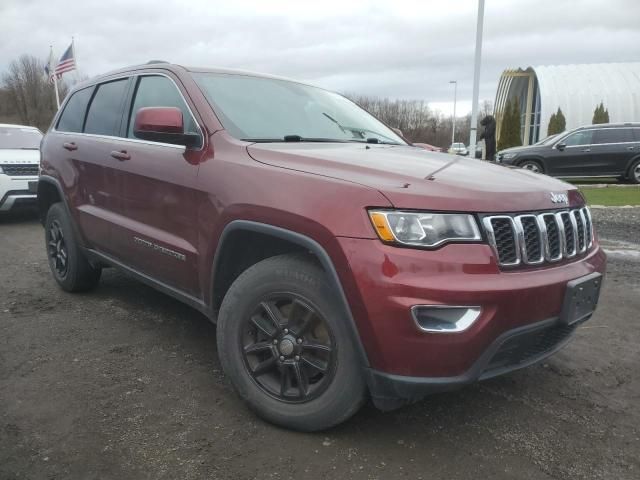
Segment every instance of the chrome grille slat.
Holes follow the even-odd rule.
[[[489,242],[495,253],[501,266],[512,267],[522,264],[531,265],[537,265],[547,262],[557,262],[564,258],[572,258],[589,250],[593,244],[593,228],[590,211],[586,206],[578,209],[564,210],[554,213],[550,212],[487,216],[482,219]]]

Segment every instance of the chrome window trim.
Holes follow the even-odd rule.
[[[521,252],[518,246],[518,238],[515,223],[513,217],[506,215],[494,215],[483,218],[483,223],[485,227],[490,245],[495,253],[497,262],[500,265],[509,267],[521,265]],[[491,221],[494,219],[506,219],[511,222],[513,234],[513,238],[515,245],[516,261],[514,262],[504,263],[500,261],[500,257],[496,242],[494,230]]]
[[[622,127],[594,128],[585,128],[580,130],[576,130],[569,132],[552,144],[552,148],[556,148],[557,144],[563,143],[563,140],[574,134],[581,132],[588,131],[596,132],[602,130],[624,130],[628,129],[631,130],[640,128],[640,127],[636,126],[624,126]],[[599,144],[585,144],[566,146],[565,148],[583,147],[601,145],[612,145],[632,143],[640,143],[637,139],[636,141],[626,142],[601,143]]]
[[[182,145],[171,144],[159,142],[154,142],[145,140],[126,138],[128,137],[120,137],[104,135],[71,132],[55,131],[56,134],[75,136],[80,135],[85,137],[102,139],[107,140],[114,140],[158,146],[169,147],[181,150],[186,151],[186,146]]]
[[[203,151],[204,147],[204,132],[185,97],[175,81],[171,77],[166,74],[157,72],[136,72],[129,74],[124,74],[103,79],[101,81],[85,86],[77,91],[85,89],[85,88],[98,87],[102,84],[117,80],[134,78],[137,83],[138,77],[151,76],[161,76],[165,77],[171,81],[177,90],[192,118],[198,130],[202,144],[200,148],[190,150],[195,151]],[[122,140],[152,145],[167,146],[175,148],[180,148],[186,151],[186,146],[166,143],[116,136],[91,134],[82,132],[70,132],[58,131],[56,127],[59,118],[56,118],[51,131],[56,133],[74,135],[80,135],[98,138]],[[133,104],[135,98],[133,95],[131,99]],[[64,109],[60,109],[60,117],[62,114]],[[66,109],[67,100],[63,104]],[[129,112],[126,116],[129,120]],[[86,107],[90,108],[90,104]],[[73,94],[77,93],[74,90]]]

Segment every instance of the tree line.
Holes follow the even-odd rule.
[[[15,123],[36,126],[45,132],[56,112],[56,104],[53,86],[49,84],[44,74],[45,61],[30,55],[23,55],[10,63],[8,69],[0,78],[0,123]],[[394,99],[348,93],[344,95],[394,129],[400,129],[409,141],[430,144],[445,149],[450,146],[452,135],[452,117],[431,108],[425,100]],[[456,118],[455,126],[456,132],[456,141],[467,143],[470,131],[471,115]],[[492,102],[484,101],[480,106],[478,121],[492,113]],[[58,82],[59,92],[62,101],[71,86],[64,79]]]
[[[57,110],[54,88],[48,81],[44,73],[45,61],[30,55],[23,55],[10,63],[6,72],[1,75],[0,98],[0,123],[14,123],[35,126],[43,131],[47,129]],[[58,83],[60,99],[64,98],[69,88],[65,81],[61,79]]]

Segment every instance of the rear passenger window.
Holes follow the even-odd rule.
[[[91,96],[93,88],[86,88],[73,93],[67,102],[56,127],[57,131],[68,132],[74,132],[78,133],[82,132],[83,123],[86,111],[86,108]]]
[[[594,136],[594,144],[620,143],[629,142],[633,142],[632,132],[630,128],[625,128],[619,129],[613,128],[604,129],[596,130]]]
[[[97,90],[90,105],[85,126],[84,133],[114,136],[118,136],[122,117],[122,105],[125,93],[127,83],[127,79],[123,79],[99,85]]]
[[[198,134],[198,128],[187,106],[175,84],[167,77],[155,75],[157,76],[142,76],[139,80],[130,114],[128,129],[128,138],[135,138],[133,131],[136,112],[143,107],[175,107],[181,110],[183,118],[184,128],[185,133],[193,133]]]

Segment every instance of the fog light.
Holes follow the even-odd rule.
[[[417,326],[421,331],[433,333],[456,333],[465,331],[480,317],[481,307],[454,306],[444,305],[416,305],[411,308],[411,312],[414,320]]]

